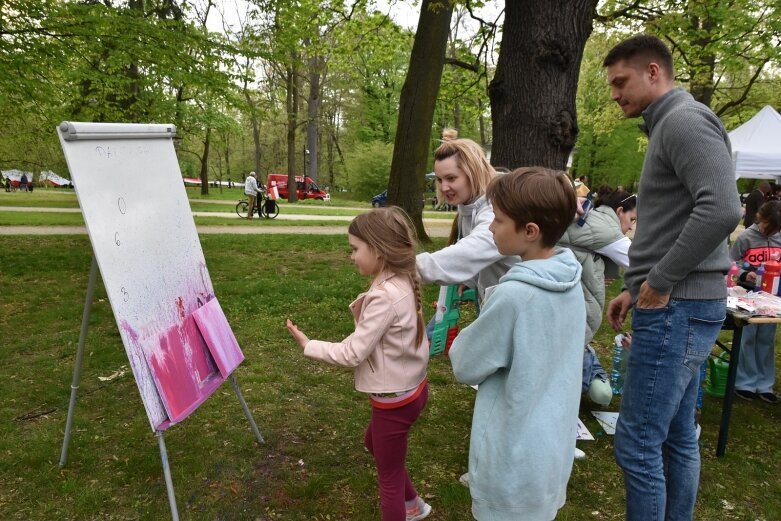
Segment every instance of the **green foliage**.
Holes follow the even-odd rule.
[[[349,177],[346,182],[354,197],[359,197],[369,198],[386,189],[389,175],[393,151],[393,145],[379,141],[357,144],[346,156],[346,167]]]

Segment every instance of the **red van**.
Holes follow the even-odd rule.
[[[326,201],[330,201],[330,194],[320,189],[316,183],[309,177],[299,176],[295,176],[297,191],[297,196],[299,200],[308,199],[312,199]],[[288,198],[288,178],[287,174],[268,174],[267,179],[267,189],[270,194],[273,186],[276,186],[280,197],[286,199]]]

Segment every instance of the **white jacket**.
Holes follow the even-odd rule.
[[[255,176],[248,176],[245,181],[245,195],[257,196],[258,186]]]
[[[458,206],[459,231],[460,239],[454,244],[433,253],[421,253],[416,257],[417,270],[423,283],[436,283],[442,285],[461,284],[478,289],[479,299],[483,300],[485,289],[498,283],[499,278],[505,274],[511,266],[521,261],[519,256],[504,256],[498,252],[489,228],[494,216],[493,210],[484,195],[470,204]]]

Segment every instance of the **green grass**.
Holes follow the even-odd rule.
[[[0,226],[84,226],[84,221],[81,213],[73,213],[51,212],[42,213],[32,212],[20,212],[0,211]]]
[[[367,520],[380,519],[373,462],[360,444],[370,409],[366,398],[353,390],[351,372],[305,359],[285,331],[284,320],[290,316],[312,337],[338,340],[353,329],[347,306],[369,283],[352,268],[345,236],[266,236],[259,251],[256,237],[209,235],[201,239],[214,288],[246,357],[236,374],[243,393],[267,442],[258,447],[229,384],[222,387],[184,422],[165,433],[181,520]],[[0,237],[0,333],[4,341],[0,377],[0,520],[154,520],[170,518],[158,449],[131,373],[105,383],[97,379],[129,366],[106,295],[100,283],[93,304],[68,463],[64,469],[58,468],[75,354],[90,263],[90,248],[87,236]],[[781,444],[777,433],[781,408],[738,400],[735,404],[726,458],[714,457],[722,400],[707,396],[702,418],[703,473],[695,518],[705,520],[781,520]],[[409,468],[416,486],[434,508],[431,520],[471,520],[469,491],[457,483],[458,476],[465,471],[474,391],[454,381],[447,358],[439,357],[430,361],[430,403],[410,436]],[[576,463],[568,490],[568,501],[557,520],[623,520],[623,479],[612,457],[612,437],[604,435],[583,404],[580,415],[597,439],[579,443],[589,457]],[[594,342],[603,362],[609,367],[613,332],[603,326]],[[428,285],[425,296],[427,316],[437,288]],[[431,249],[443,247],[443,240],[435,240]]]
[[[48,189],[36,188],[32,193],[19,191],[13,192],[6,192],[0,188],[0,206],[31,207],[78,208],[78,202],[74,191],[70,190],[47,188]]]

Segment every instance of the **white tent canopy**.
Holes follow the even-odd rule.
[[[729,133],[732,146],[733,160],[735,168],[736,178],[748,178],[777,180],[781,179],[781,115],[769,106],[765,106],[757,114],[744,124]]]

